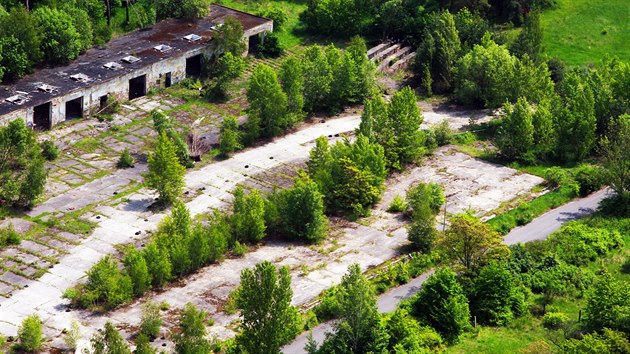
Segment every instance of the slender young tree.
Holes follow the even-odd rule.
[[[247,97],[250,105],[249,110],[250,116],[256,116],[259,123],[260,129],[262,136],[267,138],[275,136],[281,133],[283,129],[288,126],[287,117],[287,95],[283,92],[275,72],[268,66],[264,64],[258,64],[254,69],[249,82],[247,92]]]
[[[148,172],[145,178],[147,185],[157,191],[161,202],[165,204],[170,204],[174,202],[182,191],[184,187],[184,180],[185,168],[181,165],[177,156],[175,147],[164,131],[159,135],[154,154],[150,154],[148,161]]]
[[[253,268],[244,269],[241,273],[241,283],[236,293],[236,305],[240,309],[243,320],[241,324],[241,331],[236,338],[236,344],[241,347],[243,351],[248,353],[275,354],[279,353],[280,347],[290,341],[300,330],[300,320],[297,309],[291,305],[293,293],[291,286],[291,279],[288,267],[277,268],[270,262],[266,261],[258,264]]]
[[[534,138],[534,130],[532,112],[529,104],[525,98],[520,97],[514,106],[507,102],[504,106],[504,116],[497,137],[496,142],[502,154],[510,158],[521,159],[526,159],[533,148]]]
[[[176,334],[174,340],[176,345],[175,349],[178,354],[209,354],[213,352],[209,341],[205,338],[206,334],[206,329],[205,324],[207,313],[198,309],[192,303],[187,303],[181,313],[179,320],[180,333]]]

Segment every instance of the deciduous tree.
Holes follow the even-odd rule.
[[[22,322],[18,329],[18,339],[17,348],[29,352],[35,352],[40,350],[42,346],[42,322],[40,318],[36,313],[25,318]]]
[[[219,144],[219,150],[223,156],[228,157],[230,154],[232,152],[242,148],[240,141],[240,134],[238,130],[238,122],[235,117],[229,116],[225,117],[221,125],[220,131]]]
[[[420,321],[429,325],[435,329],[444,337],[453,342],[459,335],[471,327],[469,322],[470,314],[468,302],[464,294],[461,286],[457,281],[455,274],[450,268],[441,268],[426,281],[414,302],[414,312],[420,320]]]
[[[457,262],[467,270],[473,270],[488,263],[493,260],[506,259],[509,254],[509,250],[503,242],[502,236],[492,229],[489,225],[484,223],[474,216],[467,214],[461,214],[454,216],[451,220],[451,225],[440,240],[440,244],[445,254],[449,259]]]
[[[45,6],[40,6],[32,13],[35,19],[39,30],[41,34],[41,49],[47,62],[54,63],[66,63],[76,58],[82,49],[81,40],[81,35],[74,26],[72,17],[63,11]]]
[[[93,349],[93,354],[131,354],[128,344],[115,327],[110,321],[107,321],[103,329],[100,330],[95,333],[90,341]]]
[[[264,64],[259,64],[254,69],[249,82],[247,92],[247,96],[249,103],[249,116],[256,116],[259,124],[262,136],[267,138],[275,136],[281,133],[283,129],[288,126],[287,117],[287,97],[279,83],[275,72],[268,66]]]
[[[534,130],[532,112],[529,104],[525,98],[520,97],[514,105],[507,103],[503,106],[504,115],[496,138],[496,142],[502,154],[510,158],[521,159],[527,159],[530,152],[533,146],[534,140]]]
[[[264,217],[264,203],[260,191],[255,189],[251,190],[249,194],[245,195],[242,188],[238,187],[234,192],[234,196],[232,222],[233,232],[236,239],[242,242],[259,242],[265,235],[266,227]]]
[[[293,293],[291,286],[291,279],[288,267],[277,268],[270,262],[266,261],[258,264],[253,268],[244,269],[241,273],[241,283],[236,293],[236,305],[240,309],[243,320],[241,324],[241,331],[236,338],[236,343],[245,352],[251,353],[274,354],[278,353],[281,346],[289,342],[300,330],[300,320],[297,309],[291,305]]]
[[[181,165],[177,156],[175,146],[163,131],[159,136],[156,146],[155,152],[149,155],[148,164],[148,172],[145,179],[149,187],[155,189],[159,195],[160,201],[166,204],[170,204],[174,202],[182,191],[184,187],[184,180],[185,168]]]
[[[610,126],[607,136],[603,138],[600,143],[603,160],[603,173],[606,181],[617,194],[626,204],[630,203],[630,115],[626,114],[616,119]]]
[[[205,322],[208,314],[198,309],[192,303],[187,303],[180,315],[179,322],[180,332],[176,334],[174,340],[176,345],[175,349],[177,353],[184,354],[208,354],[212,353],[210,342],[205,337],[206,333]]]

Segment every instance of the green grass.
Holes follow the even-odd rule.
[[[285,1],[279,0],[266,1],[268,0],[259,1],[235,0],[222,0],[217,3],[240,10],[256,14],[261,14],[270,9],[274,8],[283,10],[288,17],[283,29],[279,31],[274,30],[278,36],[281,45],[286,49],[304,43],[307,38],[304,33],[302,28],[302,24],[299,18],[300,13],[307,9],[306,1],[302,0]]]
[[[463,336],[459,343],[446,349],[445,353],[476,353],[493,354],[516,353],[525,348],[531,343],[544,337],[546,331],[537,318],[526,317],[515,320],[512,324],[507,327],[492,327],[480,326],[477,330]]]
[[[589,63],[597,63],[607,54],[626,60],[630,57],[630,1],[626,0],[558,0],[558,8],[543,12],[541,22],[544,32],[543,44],[545,52],[552,57],[558,57],[564,60],[569,65],[579,65]]]
[[[523,225],[528,223],[536,217],[551,209],[558,207],[566,203],[575,197],[574,191],[569,187],[561,187],[532,200],[532,201],[524,203],[509,211],[487,221],[492,227],[500,233],[505,235],[512,229],[517,226]]]

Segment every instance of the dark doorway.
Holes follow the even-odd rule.
[[[65,106],[66,110],[66,120],[78,119],[83,117],[83,96],[82,96],[75,99],[67,101]]]
[[[129,100],[133,100],[133,99],[144,96],[146,93],[146,75],[143,75],[129,80]]]
[[[100,110],[103,110],[107,105],[108,99],[108,95],[104,95],[99,98],[99,106]]]
[[[165,86],[166,88],[171,87],[172,83],[172,77],[171,72],[169,72],[165,74]]]
[[[51,102],[47,102],[45,103],[34,107],[33,118],[33,122],[36,130],[47,130],[51,128]]]
[[[191,57],[186,59],[186,77],[199,77],[201,73],[201,54]]]
[[[259,45],[262,43],[263,39],[263,35],[262,33],[248,37],[248,53],[254,55],[252,54],[257,54]]]

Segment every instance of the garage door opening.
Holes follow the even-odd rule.
[[[67,101],[65,106],[66,110],[66,120],[78,119],[83,117],[83,96],[82,96],[75,99]]]
[[[201,74],[201,54],[191,57],[186,59],[186,77],[199,77]]]
[[[172,76],[171,72],[169,72],[165,74],[165,87],[168,88],[172,86]]]
[[[146,95],[146,75],[143,75],[129,80],[129,100],[132,100],[139,97]]]
[[[40,131],[45,130],[49,130],[51,127],[51,102],[47,102],[45,103],[34,107],[33,120],[34,125],[35,129]]]
[[[102,110],[107,106],[109,95],[104,95],[99,98],[99,109]]]
[[[248,53],[254,55],[252,54],[257,54],[258,52],[259,47],[263,40],[263,34],[261,33],[262,34],[253,35],[248,38]]]

